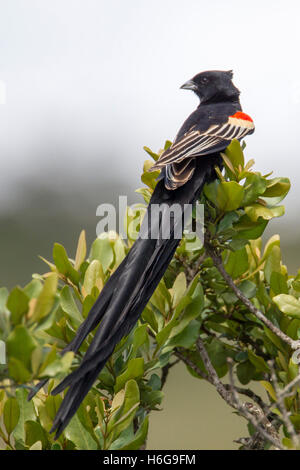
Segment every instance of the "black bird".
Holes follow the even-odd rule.
[[[254,125],[252,119],[242,111],[239,99],[240,92],[232,82],[232,71],[206,71],[198,74],[182,86],[183,89],[193,90],[200,99],[200,103],[196,110],[188,117],[179,131],[173,143],[160,157],[150,171],[161,170],[158,182],[151,198],[147,211],[150,215],[153,204],[160,204],[162,208],[160,217],[154,222],[160,235],[151,239],[150,217],[143,220],[139,236],[126,257],[108,281],[99,296],[86,319],[79,328],[75,337],[64,351],[77,351],[88,334],[102,321],[79,367],[65,378],[51,393],[56,394],[69,387],[54,421],[51,432],[56,431],[56,438],[60,435],[78,408],[120,340],[133,328],[167,268],[180,241],[175,235],[178,224],[182,225],[184,205],[193,204],[199,197],[205,183],[212,181],[216,176],[214,167],[221,164],[220,152],[224,150],[233,139],[241,139],[245,136],[254,132]],[[161,234],[166,223],[170,224],[170,207],[174,204],[179,204],[183,209],[180,215],[175,211],[171,223],[170,238],[164,238]],[[42,381],[38,389],[46,382]]]

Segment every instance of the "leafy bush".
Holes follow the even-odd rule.
[[[251,170],[253,160],[245,164],[243,148],[234,140],[223,155],[224,175],[217,169],[218,179],[205,187],[201,200],[205,205],[206,226],[204,247],[197,238],[192,242],[185,234],[167,271],[134,329],[120,342],[75,416],[57,441],[48,433],[63,396],[51,396],[51,389],[79,363],[93,337],[91,333],[76,355],[70,351],[62,356],[58,353],[72,340],[78,327],[85,318],[107,280],[123,259],[134,242],[132,227],[140,223],[146,207],[141,204],[127,210],[127,243],[114,233],[103,234],[93,242],[88,257],[84,231],[80,234],[75,259],[70,259],[63,246],[57,243],[53,247],[53,262],[46,261],[49,271],[42,275],[36,274],[24,288],[17,286],[10,292],[5,288],[0,289],[0,335],[6,346],[7,364],[1,366],[0,413],[0,431],[1,447],[8,449],[141,449],[146,443],[149,414],[162,406],[163,389],[170,367],[180,360],[186,364],[187,371],[197,379],[209,381],[226,402],[249,422],[249,437],[239,439],[242,448],[294,448],[299,446],[298,436],[300,429],[299,370],[295,351],[300,350],[300,274],[291,276],[282,262],[279,236],[275,235],[262,247],[261,237],[269,221],[284,214],[284,207],[280,203],[290,189],[288,178],[273,178]],[[145,186],[138,191],[148,203],[156,183],[157,173],[147,173],[152,161],[146,160],[142,177]],[[48,385],[41,389],[31,401],[27,401],[28,392],[42,378],[50,378]],[[267,402],[244,385],[260,382],[268,397]],[[158,155],[146,148],[152,158],[157,159]],[[252,402],[243,402],[240,396],[247,396]]]

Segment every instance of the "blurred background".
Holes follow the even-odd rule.
[[[146,154],[141,150],[144,144],[157,151],[167,138],[172,140],[184,119],[198,104],[195,96],[190,92],[179,90],[180,85],[200,71],[211,69],[233,69],[235,85],[240,89],[243,108],[255,121],[256,133],[247,139],[246,157],[256,160],[255,168],[265,174],[273,170],[275,176],[286,176],[291,179],[292,188],[285,202],[287,215],[269,225],[268,234],[280,232],[285,262],[291,272],[296,272],[300,265],[298,253],[300,228],[298,220],[300,189],[298,136],[300,117],[300,64],[298,60],[300,3],[294,1],[268,0],[253,0],[248,4],[235,0],[191,0],[184,2],[177,0],[109,0],[0,0],[0,286],[25,285],[33,272],[43,272],[44,266],[38,255],[50,258],[54,241],[63,243],[72,257],[81,228],[86,229],[89,242],[96,237],[96,208],[101,203],[117,203],[119,195],[127,195],[129,204],[140,200],[134,191],[140,184],[140,175]],[[152,416],[148,449],[199,449],[236,448],[232,441],[246,433],[240,418],[236,417],[210,386],[190,377],[181,365],[170,373],[163,410]]]

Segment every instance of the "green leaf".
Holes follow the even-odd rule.
[[[185,292],[187,287],[186,278],[185,274],[182,272],[180,273],[179,273],[175,280],[171,290],[172,300],[172,306],[175,308],[183,296]]]
[[[144,444],[147,437],[148,432],[149,422],[148,415],[144,420],[142,424],[137,432],[134,436],[133,440],[132,440],[127,444],[122,447],[119,448],[119,450],[139,450],[143,444]]]
[[[58,277],[56,273],[51,273],[46,279],[42,290],[40,294],[37,299],[37,300],[31,319],[34,322],[39,322],[49,314],[51,310],[54,303],[58,282]]]
[[[165,141],[164,150],[166,150],[172,145],[172,141],[168,140]]]
[[[182,332],[187,326],[191,322],[200,315],[203,309],[204,305],[204,296],[203,289],[200,283],[197,283],[195,289],[195,290],[188,288],[188,294],[186,297],[189,302],[185,307],[184,311],[176,322],[174,327],[170,330],[170,339]],[[192,298],[190,296],[192,292]]]
[[[40,374],[41,377],[58,377],[62,375],[66,375],[70,370],[74,356],[74,352],[70,351],[67,351],[63,356],[56,359],[44,368]]]
[[[115,387],[115,392],[117,392],[122,389],[127,381],[131,379],[138,378],[142,376],[144,372],[144,359],[142,358],[134,358],[136,359],[131,359],[128,363],[127,369],[120,375],[117,377]]]
[[[109,446],[109,450],[118,450],[122,449],[130,442],[134,439],[133,424],[132,422],[126,429],[121,432],[117,439],[114,440]],[[102,440],[100,436],[100,441],[101,439],[102,441],[103,437],[102,435]]]
[[[245,361],[247,362],[239,363],[236,370],[237,372],[237,376],[241,384],[245,385],[249,383],[252,379],[256,371],[255,366],[249,361]]]
[[[235,361],[239,362],[243,362],[247,360],[248,358],[248,352],[246,351],[239,351],[234,358],[235,360]]]
[[[87,249],[86,244],[86,239],[85,232],[86,231],[82,230],[79,237],[76,253],[74,265],[74,269],[78,271],[81,265],[84,261],[86,256]]]
[[[37,450],[42,450],[42,443],[41,441],[37,441],[28,449],[32,451]]]
[[[254,223],[246,214],[239,219],[238,223],[234,225],[234,229],[238,232],[235,238],[240,238],[250,240],[256,239],[262,235],[268,223],[268,221],[261,218]]]
[[[12,323],[15,325],[19,324],[23,316],[27,313],[29,301],[29,298],[20,287],[16,286],[11,292],[7,300],[7,308],[10,310]]]
[[[282,438],[282,443],[286,448],[290,450],[295,449],[292,439],[285,437]]]
[[[284,294],[288,294],[288,287],[287,282],[285,277],[281,272],[277,272],[273,271],[271,274],[270,281],[270,285],[272,290],[275,295],[278,295],[282,293]]]
[[[206,348],[209,356],[212,363],[215,368],[219,368],[227,365],[227,361],[226,359],[228,352],[222,342],[216,338],[213,338],[211,342],[206,345]]]
[[[9,375],[15,382],[20,383],[25,383],[29,381],[31,377],[31,374],[22,361],[13,357],[10,357],[8,361],[8,365]]]
[[[31,356],[31,368],[34,375],[37,375],[40,367],[42,363],[43,359],[43,348],[39,346],[37,346],[34,350]]]
[[[256,294],[257,289],[256,284],[248,280],[245,280],[239,284],[239,288],[246,297],[250,299],[254,297]]]
[[[244,195],[244,191],[243,187],[238,184],[238,183],[234,181],[228,182],[221,182],[218,187],[217,194],[217,205],[219,209],[225,212],[233,211],[237,209],[241,206]]]
[[[32,351],[36,348],[37,344],[35,340],[26,327],[22,325],[18,325],[10,334],[6,340],[6,344],[8,357],[18,358],[27,368],[30,368],[31,362],[31,357]]]
[[[54,395],[56,396],[50,395],[47,396],[45,403],[45,409],[48,417],[50,418],[51,422],[54,420],[57,413],[62,402],[62,397],[59,395]]]
[[[104,277],[101,263],[97,260],[93,260],[89,265],[85,273],[84,281],[83,286],[87,294],[91,294],[91,292],[94,287],[95,286],[99,286],[103,284],[103,277]]]
[[[137,384],[134,380],[130,380],[126,383],[125,390],[125,395],[123,405],[113,413],[108,423],[107,427],[107,431],[110,435],[113,431],[112,440],[115,440],[120,434],[120,433],[130,425],[134,418],[138,407],[140,398],[139,389]]]
[[[26,285],[23,290],[24,292],[30,299],[38,297],[42,289],[42,284],[39,280],[35,279],[34,279]]]
[[[271,383],[270,383],[266,381],[260,381],[261,385],[266,389],[270,396],[274,401],[277,401],[277,397],[274,389]]]
[[[273,301],[278,307],[280,311],[292,317],[299,318],[300,318],[300,301],[291,295],[281,294],[274,297],[273,296]]]
[[[91,248],[90,259],[93,260],[98,260],[101,264],[104,272],[106,272],[112,263],[114,259],[114,255],[113,250],[109,241],[107,234],[103,234],[94,241]]]
[[[297,431],[299,432],[300,428],[300,414],[294,414],[290,416],[290,419],[296,430]]]
[[[60,273],[71,280],[74,284],[78,285],[80,276],[78,272],[75,270],[70,261],[67,255],[67,253],[65,249],[61,244],[56,243],[54,244],[53,253],[53,258],[55,265]]]
[[[25,423],[25,429],[26,437],[25,439],[26,445],[30,447],[30,450],[39,450],[35,448],[31,448],[36,445],[39,441],[40,443],[40,448],[46,448],[48,443],[47,435],[46,434],[40,423],[33,421],[30,420]]]
[[[257,198],[264,194],[265,191],[267,187],[267,183],[266,179],[262,177],[259,173],[249,173],[247,176],[244,184],[245,192],[242,204],[244,206],[253,203],[257,200]]]
[[[221,220],[218,226],[218,231],[219,233],[227,230],[231,228],[232,228],[234,222],[237,222],[239,219],[238,213],[234,211],[230,211],[232,212],[227,212],[223,218]]]
[[[159,174],[159,171],[157,171],[149,172],[149,170],[153,165],[153,161],[147,160],[146,160],[144,164],[143,173],[141,177],[142,182],[146,185],[152,190],[154,189],[157,183],[157,181],[156,180]]]
[[[52,345],[51,349],[47,354],[44,360],[40,370],[40,373],[51,363],[57,358],[56,344]]]
[[[36,418],[36,414],[35,414],[33,402],[27,400],[28,391],[23,388],[17,388],[16,391],[16,397],[19,407],[19,411],[20,411],[18,423],[13,432],[13,435],[16,441],[20,441],[23,444],[25,444],[25,435],[26,437],[25,423],[30,420],[35,422]]]
[[[233,279],[237,279],[239,277],[249,269],[248,256],[247,252],[245,247],[240,250],[233,252],[229,252],[229,255],[226,263],[225,268],[228,273]]]
[[[295,379],[299,374],[299,368],[298,364],[295,364],[292,358],[290,358],[288,368],[288,377],[290,381]]]
[[[218,206],[217,196],[218,190],[219,184],[220,186],[220,181],[216,179],[212,183],[208,184],[205,184],[204,189],[204,193],[207,198],[208,199],[213,202],[214,206]]]
[[[292,286],[295,291],[300,292],[300,282],[299,273],[292,283]]]
[[[200,321],[192,320],[180,333],[175,336],[172,336],[166,345],[166,348],[164,348],[164,352],[172,349],[175,347],[179,347],[190,348],[196,341],[199,335]]]
[[[82,310],[82,314],[85,319],[86,318],[89,312],[93,306],[95,302],[95,297],[89,294],[85,297],[83,304]]]
[[[138,188],[140,189],[136,189],[135,192],[142,195],[146,204],[149,204],[151,197],[151,193],[149,189],[145,188]]]
[[[156,161],[158,160],[159,156],[158,154],[153,152],[151,149],[146,146],[144,146],[143,149]]]
[[[150,303],[156,307],[162,314],[164,314],[170,310],[170,306],[172,301],[170,292],[166,287],[163,279],[162,279],[150,299]]]
[[[248,216],[251,220],[255,222],[260,218],[264,219],[265,220],[269,220],[275,217],[279,217],[283,215],[285,211],[284,206],[267,207],[263,205],[259,204],[252,204],[252,205],[245,207],[245,211]]]
[[[125,246],[123,241],[119,236],[115,242],[114,241],[113,248],[115,259],[114,268],[117,268],[123,260],[124,259],[126,254],[125,250]]]
[[[99,422],[101,423],[105,416],[105,406],[103,400],[98,395],[96,396],[95,397],[95,402],[96,406],[95,409],[97,416],[98,420],[98,424]]]
[[[243,170],[244,166],[244,157],[242,149],[240,143],[237,139],[234,139],[229,145],[226,149],[225,152],[226,156],[228,157],[232,164],[234,168],[238,169],[240,165]]]
[[[65,287],[61,290],[60,297],[60,303],[62,308],[64,312],[68,314],[69,317],[75,321],[77,325],[82,322],[83,318],[81,314],[78,309],[69,286],[63,286]]]
[[[288,178],[278,177],[280,178],[275,178],[267,181],[267,188],[264,194],[264,197],[271,197],[269,198],[278,197],[282,197],[282,200],[288,192],[290,188],[290,181]]]
[[[78,450],[96,450],[98,446],[95,440],[87,430],[82,424],[79,419],[78,414],[75,414],[66,428],[64,432],[66,438],[73,442]]]
[[[268,240],[265,246],[263,255],[262,260],[262,261],[267,259],[267,258],[270,254],[274,246],[278,246],[280,249],[280,238],[278,234],[275,234]]]
[[[263,358],[257,355],[250,350],[248,350],[248,357],[251,363],[255,366],[256,370],[260,372],[264,372],[268,373],[270,372],[270,368],[269,367]]]
[[[298,340],[300,335],[300,319],[295,318],[290,321],[287,329],[286,330],[287,335],[293,339],[296,340]]]
[[[148,337],[147,334],[147,324],[143,324],[135,328],[133,338],[132,345],[132,349],[130,354],[130,358],[134,358],[139,348],[140,347],[146,342]]]
[[[6,401],[4,406],[3,417],[4,422],[7,433],[10,435],[15,428],[19,420],[20,415],[20,411],[18,403],[16,398],[9,397]]]
[[[176,317],[174,313],[173,316],[171,320],[156,334],[156,340],[158,347],[162,346],[170,335],[171,331],[175,325],[177,317]],[[183,299],[186,303],[187,306],[191,299],[187,297]]]
[[[281,273],[281,254],[280,247],[274,244],[267,258],[265,263],[264,272],[266,280],[270,283],[271,277],[273,272],[280,273]]]
[[[142,317],[143,321],[147,322],[147,323],[152,329],[155,333],[157,333],[159,328],[157,320],[156,315],[153,311],[153,310],[147,307],[143,310]]]
[[[141,394],[141,400],[144,405],[149,409],[157,409],[156,407],[161,404],[164,397],[164,393],[160,390],[151,390],[151,391],[147,389],[148,390],[143,390]]]

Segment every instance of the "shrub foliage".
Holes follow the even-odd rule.
[[[289,275],[281,257],[279,235],[274,235],[262,246],[261,237],[270,219],[284,215],[284,207],[280,204],[291,187],[288,178],[275,178],[252,171],[253,161],[245,163],[243,148],[234,140],[223,155],[224,171],[217,169],[218,179],[205,187],[201,200],[205,205],[205,245],[185,234],[167,271],[134,329],[120,342],[75,416],[57,442],[49,432],[52,422],[62,400],[62,395],[52,396],[51,389],[79,363],[93,337],[92,332],[77,353],[68,352],[62,356],[58,353],[72,340],[79,325],[85,319],[107,280],[123,259],[134,242],[133,227],[138,226],[147,206],[140,204],[127,209],[127,242],[114,233],[104,233],[95,240],[88,253],[84,230],[80,235],[74,259],[70,259],[63,245],[55,242],[52,262],[46,260],[47,273],[33,275],[31,281],[24,287],[17,286],[9,292],[5,287],[0,289],[0,336],[6,347],[6,364],[0,365],[0,440],[2,449],[141,449],[146,443],[149,415],[163,406],[163,389],[170,367],[183,360],[189,373],[199,380],[208,380],[232,408],[248,421],[249,436],[239,439],[241,448],[297,448],[300,427],[299,372],[297,360],[300,335],[300,275]],[[155,186],[157,174],[146,172],[153,162],[147,159],[142,176],[143,188],[138,190],[147,204]],[[43,378],[49,378],[49,382],[31,401],[27,401],[28,392]],[[251,389],[253,382],[260,382],[263,394],[257,395]],[[145,148],[151,158],[157,159],[159,155]]]

